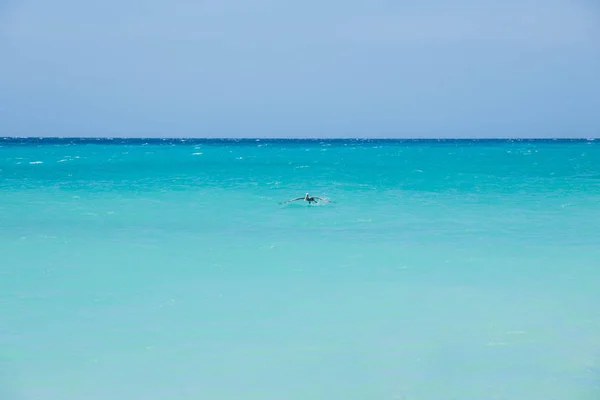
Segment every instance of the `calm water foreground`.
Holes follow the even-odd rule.
[[[137,399],[333,399],[355,400],[521,399],[600,399],[600,141],[114,141],[0,139],[0,399]],[[304,203],[278,204],[307,192],[332,199],[333,203],[310,206]]]

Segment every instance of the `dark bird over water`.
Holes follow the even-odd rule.
[[[327,202],[330,200],[316,196],[310,196],[307,192],[304,197],[300,197],[289,200],[281,204],[285,204],[296,201],[306,201],[310,204],[315,203],[317,203],[317,200]]]

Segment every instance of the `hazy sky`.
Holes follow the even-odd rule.
[[[230,0],[162,1],[0,0],[0,136],[81,136],[328,137],[600,137],[600,4],[595,0],[514,0],[332,1]]]

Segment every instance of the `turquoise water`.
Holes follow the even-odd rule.
[[[0,139],[0,399],[9,399],[421,399],[597,399],[600,395],[600,141],[322,141],[36,140]],[[307,193],[332,199],[331,204],[278,203]]]

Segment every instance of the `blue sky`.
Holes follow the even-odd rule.
[[[542,0],[370,1],[341,0],[288,2],[271,0],[146,1],[0,0],[0,136],[328,137],[600,137],[600,4],[591,0]]]

